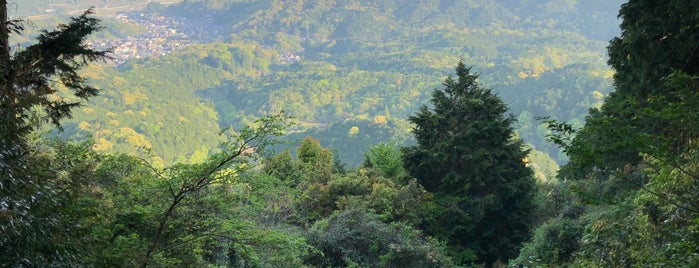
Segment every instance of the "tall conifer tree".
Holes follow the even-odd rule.
[[[426,189],[434,194],[434,205],[425,211],[424,227],[428,233],[446,240],[455,259],[465,263],[483,263],[491,265],[498,260],[504,261],[515,255],[520,244],[527,238],[532,220],[534,183],[531,169],[523,162],[528,152],[520,140],[516,139],[512,125],[515,121],[512,116],[504,116],[507,108],[501,99],[488,89],[481,88],[477,82],[478,76],[470,72],[463,62],[459,62],[456,68],[457,79],[446,78],[443,89],[434,91],[431,100],[433,107],[423,106],[417,114],[408,118],[414,125],[413,132],[418,145],[403,149],[405,167]]]
[[[27,136],[39,126],[40,121],[49,121],[60,128],[60,120],[71,116],[71,110],[80,104],[57,96],[57,86],[62,86],[72,91],[77,98],[85,99],[97,95],[97,89],[87,85],[86,80],[78,74],[78,70],[90,62],[107,57],[107,51],[97,51],[86,46],[84,42],[89,35],[100,29],[99,20],[91,16],[90,10],[51,31],[42,31],[36,44],[12,52],[9,41],[12,34],[22,34],[22,21],[8,18],[7,0],[0,0],[0,250],[0,263],[12,267],[52,266],[71,265],[78,253],[73,239],[82,227],[66,211],[64,203],[70,203],[76,192],[85,185],[77,183],[79,177],[71,178],[75,183],[69,186],[65,185],[66,178],[59,176],[60,171],[45,168],[48,153],[33,149]],[[40,107],[44,113],[36,112]]]

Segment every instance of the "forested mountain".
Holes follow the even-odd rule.
[[[383,116],[393,119],[403,119],[427,100],[429,90],[439,85],[430,81],[429,77],[441,77],[459,56],[468,64],[477,67],[486,85],[495,89],[508,103],[523,125],[520,134],[529,142],[558,159],[558,151],[544,143],[542,130],[533,117],[553,115],[557,119],[581,121],[588,108],[599,104],[611,87],[610,72],[604,63],[604,43],[581,34],[582,29],[558,26],[567,23],[581,27],[584,23],[565,22],[566,17],[579,21],[594,21],[582,17],[605,14],[609,32],[615,31],[616,17],[607,9],[609,1],[598,6],[572,2],[560,7],[548,2],[508,5],[492,1],[455,2],[441,1],[374,1],[300,2],[288,1],[222,4],[219,0],[219,7],[227,6],[213,16],[221,23],[229,23],[233,33],[230,40],[255,40],[261,44],[268,44],[280,52],[301,56],[302,60],[261,77],[247,80],[233,80],[230,84],[210,90],[218,107],[233,106],[253,114],[268,110],[284,110],[306,122],[327,124],[350,118]],[[207,5],[216,6],[211,1],[198,4],[190,2],[185,10],[205,12]],[[522,6],[541,6],[541,9],[522,9]],[[174,5],[170,12],[183,12]],[[250,103],[250,97],[261,100]],[[225,123],[236,123],[223,117]],[[347,154],[342,159],[352,159]]]
[[[94,81],[108,95],[116,97],[136,93],[163,118],[145,123],[130,122],[124,118],[106,119],[105,114],[128,117],[142,110],[117,103],[112,107],[94,102],[88,107],[100,112],[92,114],[76,111],[76,117],[63,136],[91,137],[122,151],[131,146],[123,136],[141,136],[158,156],[166,160],[181,159],[206,152],[192,137],[205,137],[204,141],[213,141],[216,131],[203,135],[204,129],[212,129],[211,124],[239,126],[260,116],[282,110],[299,120],[295,131],[321,134],[317,138],[338,151],[341,160],[353,168],[362,161],[361,155],[371,145],[382,141],[383,137],[369,137],[360,141],[347,138],[347,129],[339,130],[340,125],[324,130],[318,129],[349,120],[369,122],[378,117],[394,122],[403,121],[429,98],[429,92],[439,86],[439,81],[460,58],[480,72],[483,85],[492,88],[504,99],[519,122],[518,134],[538,150],[542,150],[560,162],[566,160],[557,148],[543,141],[547,129],[534,118],[547,116],[580,124],[587,109],[600,104],[611,87],[611,72],[605,64],[605,45],[617,29],[616,10],[621,1],[505,1],[485,0],[472,1],[185,1],[177,3],[150,3],[145,11],[205,22],[221,28],[219,42],[193,46],[159,58],[134,59],[116,68],[105,66],[109,74],[96,77]],[[396,143],[404,143],[408,128],[390,130]],[[130,134],[118,134],[114,120],[119,120],[119,127],[135,130]],[[183,79],[172,84],[162,83],[156,77]],[[215,109],[217,116],[200,117],[208,109]],[[159,124],[158,130],[134,124]],[[112,36],[129,36],[128,29]],[[105,3],[96,3],[98,14]],[[108,129],[112,134],[102,135],[100,130]],[[144,32],[133,28],[135,37]],[[98,128],[86,128],[85,122]],[[118,86],[113,81],[126,81]],[[339,150],[348,147],[355,150]]]

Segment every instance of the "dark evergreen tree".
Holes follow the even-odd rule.
[[[93,61],[106,58],[108,51],[96,51],[86,46],[84,42],[89,35],[99,30],[99,20],[90,16],[93,12],[89,10],[80,16],[72,18],[70,24],[60,24],[56,30],[50,31],[45,30],[37,37],[38,42],[11,55],[8,39],[12,32],[20,33],[23,29],[21,21],[13,20],[3,22],[0,28],[0,37],[3,41],[0,45],[0,103],[2,110],[3,128],[14,127],[14,134],[6,133],[18,137],[27,133],[34,128],[29,119],[35,112],[32,108],[41,107],[45,113],[40,119],[50,120],[55,126],[60,127],[59,120],[71,116],[71,109],[81,104],[54,95],[57,91],[56,83],[74,92],[75,97],[85,100],[97,94],[97,89],[87,84],[86,79],[78,74],[78,70]],[[0,13],[7,13],[4,1],[0,1]]]
[[[60,85],[72,91],[77,98],[86,99],[97,94],[96,89],[87,85],[85,79],[78,74],[78,70],[89,62],[106,57],[106,51],[97,51],[86,47],[83,41],[92,33],[100,29],[98,20],[90,15],[90,10],[52,31],[41,31],[37,43],[11,54],[9,39],[12,34],[19,34],[23,31],[22,21],[8,19],[7,1],[0,0],[0,249],[0,259],[3,264],[11,267],[22,266],[49,266],[61,264],[70,266],[79,250],[71,242],[81,228],[75,215],[69,215],[70,209],[66,208],[86,186],[84,179],[90,168],[71,173],[76,163],[63,164],[57,159],[50,158],[51,150],[34,148],[28,135],[37,128],[42,121],[49,121],[60,128],[59,120],[70,116],[71,109],[80,104],[54,95]]]
[[[528,153],[522,142],[514,137],[513,117],[503,115],[508,110],[502,100],[488,89],[481,88],[477,82],[478,75],[472,74],[462,61],[456,68],[457,79],[447,78],[443,83],[444,89],[434,91],[431,100],[433,107],[423,106],[417,114],[408,118],[414,125],[413,132],[418,145],[403,149],[405,167],[426,189],[434,194],[434,203],[426,205],[424,229],[430,234],[446,240],[455,259],[463,263],[484,263],[489,266],[499,260],[505,261],[515,255],[522,242],[528,237],[532,221],[534,184],[533,174],[523,161]]]

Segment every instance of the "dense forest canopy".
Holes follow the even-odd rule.
[[[450,1],[358,0],[245,0],[117,1],[83,0],[24,1],[0,0],[0,263],[7,266],[272,267],[558,267],[697,266],[699,250],[699,186],[697,177],[698,71],[699,4],[690,0],[655,1],[497,0]]]

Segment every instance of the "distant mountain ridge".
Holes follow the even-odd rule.
[[[359,38],[365,28],[372,28],[374,37],[378,35],[385,37],[391,33],[408,29],[421,29],[450,24],[454,27],[483,27],[496,24],[505,28],[546,28],[579,33],[595,40],[606,41],[618,33],[618,21],[616,17],[620,5],[626,1],[616,0],[609,1],[601,0],[471,0],[467,1],[445,0],[385,0],[365,1],[349,0],[327,1],[320,0],[302,1],[295,0],[283,1],[260,0],[256,1],[224,0],[203,0],[199,1],[186,1],[170,7],[169,11],[196,17],[205,15],[214,16],[220,24],[228,24],[232,31],[243,31],[247,29],[277,33],[281,32],[311,39],[316,42],[339,38]],[[364,32],[366,38],[371,39],[372,33]]]

